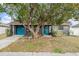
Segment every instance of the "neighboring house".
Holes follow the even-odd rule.
[[[79,36],[79,24],[76,25],[71,27],[70,26],[69,33],[70,31],[70,35],[75,36]]]
[[[26,34],[30,31],[27,29],[26,31],[25,28],[23,25],[26,25],[27,27],[27,24],[23,24],[18,22],[12,22],[11,25],[13,35],[28,35]],[[40,35],[51,35],[52,31],[52,26],[50,25],[44,25],[40,27],[40,31],[38,31],[42,34]],[[33,25],[36,26],[38,25]]]
[[[71,19],[68,21],[69,25],[69,35],[74,36],[79,36],[79,21],[78,21]]]
[[[0,24],[0,36],[2,34],[6,34],[6,30],[9,29],[10,29],[10,27],[6,25],[2,24]]]
[[[9,16],[6,12],[2,12],[1,14],[0,12],[0,34],[5,34],[6,32],[6,36],[10,31],[8,30],[10,30],[10,26],[9,22],[10,24],[13,20],[12,21],[10,14]]]

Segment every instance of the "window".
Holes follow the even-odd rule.
[[[51,33],[52,26],[49,26],[49,32]]]
[[[63,26],[59,26],[58,28],[59,30],[63,30]]]

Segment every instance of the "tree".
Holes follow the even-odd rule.
[[[5,12],[4,7],[3,9],[2,4],[0,4],[0,12]]]
[[[39,33],[40,26],[46,24],[44,23],[56,25],[60,25],[64,22],[68,20],[69,18],[74,17],[78,17],[79,12],[78,14],[79,4],[67,4],[61,3],[63,4],[58,3],[52,4],[45,4],[37,3],[39,4],[33,3],[28,3],[30,4],[26,3],[28,4],[24,3],[19,3],[21,4],[3,4],[4,8],[5,9],[7,13],[9,13],[12,17],[14,20],[14,17],[13,16],[16,15],[16,19],[20,22],[24,24],[27,24],[27,26],[24,25],[26,31],[27,28],[28,30],[29,28],[29,30],[33,35],[36,39],[37,38]],[[38,25],[36,27],[36,31],[34,31],[34,25]]]
[[[46,17],[43,16],[45,15],[45,11],[46,11],[46,5],[45,4],[4,4],[4,7],[6,5],[8,8],[7,8],[9,10],[9,12],[8,12],[10,15],[13,15],[13,13],[15,14],[15,13],[17,13],[17,17],[20,22],[22,23],[25,24],[26,22],[27,26],[24,25],[24,27],[30,30],[30,32],[32,32],[33,35],[36,39],[38,36],[37,34],[38,34],[39,31],[39,27],[43,24],[44,21],[46,21]],[[33,30],[33,28],[34,26],[30,26],[30,25],[36,25],[37,24],[36,31]],[[5,9],[6,9],[6,8]],[[11,11],[11,12],[10,11]]]

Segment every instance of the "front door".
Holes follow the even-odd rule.
[[[44,29],[44,35],[49,35],[49,26],[45,26]]]
[[[42,34],[45,35],[49,35],[49,26],[46,25],[42,27]]]

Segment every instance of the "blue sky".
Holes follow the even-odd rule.
[[[10,17],[6,12],[2,12],[1,14],[0,12],[0,18],[5,16],[9,16]]]
[[[11,22],[12,21],[10,15],[6,14],[8,13],[3,12],[1,13],[0,14],[0,21],[1,23],[5,23],[6,24]]]

